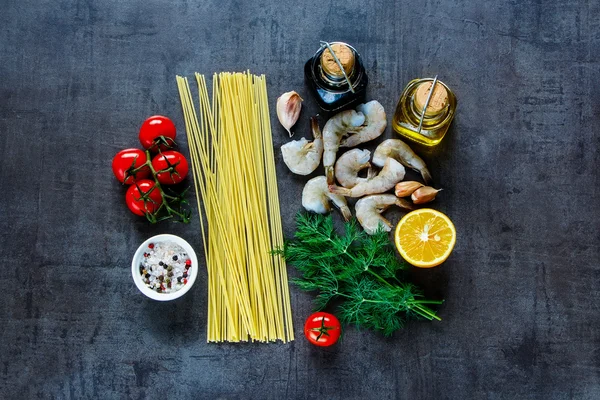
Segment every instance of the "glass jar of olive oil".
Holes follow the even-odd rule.
[[[434,78],[426,78],[422,79],[415,79],[408,83],[401,95],[392,120],[392,126],[394,131],[405,138],[426,146],[435,146],[443,139],[454,117],[457,103],[455,95],[446,84]],[[432,93],[432,86],[435,80],[435,86]]]

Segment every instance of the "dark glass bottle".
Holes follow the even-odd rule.
[[[321,108],[327,111],[335,111],[348,106],[360,103],[364,99],[368,78],[359,53],[350,45],[340,42],[330,42],[330,46],[342,66],[346,76],[333,56],[326,46],[322,46],[311,59],[306,62],[304,69],[306,82]]]

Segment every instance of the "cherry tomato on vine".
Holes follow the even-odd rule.
[[[161,184],[176,184],[182,181],[186,176],[188,174],[189,168],[188,162],[183,154],[172,150],[165,151],[153,158],[152,163],[153,168],[157,172],[156,177]],[[157,173],[160,171],[166,171],[164,172]]]
[[[122,150],[115,155],[112,162],[112,167],[114,175],[121,183],[130,184],[137,180],[148,178],[150,175],[150,168],[147,166],[132,174],[134,170],[143,166],[147,160],[146,153],[141,150],[132,148],[128,149]]]
[[[174,145],[174,141],[176,136],[176,128],[173,122],[168,117],[156,115],[145,120],[140,128],[139,139],[144,148],[154,151],[158,150],[157,145],[159,145],[161,150],[167,150]]]
[[[142,179],[144,180],[139,180],[130,186],[126,193],[126,203],[131,212],[139,216],[143,216],[147,213],[153,213],[159,208],[162,203],[162,197],[159,188],[155,186],[155,182],[148,179]]]
[[[341,328],[339,320],[334,315],[323,312],[316,312],[307,318],[304,328],[304,332],[307,339],[313,344],[319,346],[330,346],[334,344],[338,341],[341,332]]]

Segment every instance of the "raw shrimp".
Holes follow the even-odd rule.
[[[323,141],[320,129],[316,117],[311,117],[311,125],[314,141],[310,142],[303,138],[289,142],[281,146],[281,150],[284,162],[293,173],[300,175],[307,175],[313,172],[319,166],[323,150]]]
[[[349,132],[357,132],[365,121],[365,117],[362,113],[351,110],[346,110],[335,115],[327,121],[323,129],[323,138],[324,144],[323,163],[328,184],[333,184],[335,180],[334,173],[334,166],[336,159],[336,155],[339,148],[341,138]]]
[[[359,105],[356,109],[358,112],[365,115],[365,123],[359,131],[341,141],[340,147],[353,147],[357,145],[374,139],[380,136],[387,126],[386,114],[382,105],[377,100],[373,100],[367,103]]]
[[[397,197],[391,194],[379,194],[375,195],[366,196],[357,201],[355,207],[356,216],[359,222],[367,234],[371,235],[375,233],[379,227],[381,225],[385,231],[390,232],[392,227],[392,224],[380,214],[393,205],[406,209],[412,210],[413,206],[406,200]]]
[[[306,210],[321,214],[325,214],[331,210],[331,206],[329,202],[332,201],[340,210],[343,216],[346,221],[350,220],[351,216],[351,212],[347,204],[345,197],[338,195],[329,192],[327,182],[325,176],[318,176],[308,181],[303,189],[302,198],[302,205]]]
[[[341,195],[351,197],[360,197],[365,195],[383,193],[392,188],[405,177],[405,168],[399,162],[392,158],[388,158],[385,162],[383,168],[377,176],[359,183],[351,189],[330,185],[329,188],[330,192]]]
[[[341,155],[335,165],[335,176],[338,182],[343,186],[347,188],[352,188],[357,184],[365,181],[375,176],[369,162],[371,153],[367,150],[353,149]],[[369,174],[367,178],[359,177],[358,173],[365,168],[369,168]]]
[[[372,163],[380,167],[383,166],[388,157],[394,158],[405,166],[421,173],[425,183],[429,183],[432,179],[424,161],[404,142],[398,139],[388,139],[379,144],[374,153]]]

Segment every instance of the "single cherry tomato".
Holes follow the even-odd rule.
[[[323,312],[316,312],[307,319],[304,328],[304,332],[307,339],[313,344],[319,346],[330,346],[334,344],[338,341],[341,332],[341,328],[339,320],[334,315]]]
[[[141,167],[146,163],[147,159],[146,153],[141,150],[132,148],[123,150],[122,150],[115,155],[112,162],[112,167],[114,175],[121,183],[130,184],[137,180],[148,178],[150,175],[150,170],[148,165],[136,172],[134,170]]]
[[[129,209],[136,215],[143,216],[147,213],[153,214],[159,208],[162,203],[162,197],[159,189],[155,186],[155,182],[148,179],[139,180],[130,186],[126,193],[126,203]]]
[[[176,184],[182,181],[186,176],[188,174],[189,168],[188,162],[183,154],[179,153],[180,152],[169,150],[171,151],[165,151],[153,158],[152,163],[153,168],[157,173],[156,177],[161,184]],[[165,171],[160,173],[159,171]]]
[[[157,151],[159,146],[163,151],[173,147],[176,134],[176,128],[173,122],[168,117],[156,115],[145,120],[140,128],[139,139],[142,145],[145,149],[149,149],[153,151]]]

